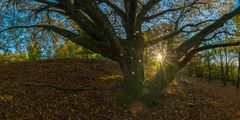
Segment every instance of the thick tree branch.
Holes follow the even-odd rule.
[[[68,17],[72,20],[81,28],[89,35],[93,38],[97,40],[103,41],[105,40],[103,35],[101,35],[101,31],[99,27],[97,26],[93,20],[92,20],[87,16],[86,15],[83,11],[78,10],[71,2],[62,1],[62,3],[60,0],[59,5],[61,8],[61,9],[65,11],[65,14],[64,15]]]
[[[153,6],[160,2],[162,0],[149,0],[149,2],[145,5],[143,6],[141,11],[140,12],[137,17],[137,26],[139,30],[141,26],[141,24],[145,21],[143,19],[146,15],[148,12],[149,11],[151,10]]]
[[[74,6],[71,2],[72,1],[67,0],[63,1],[64,0],[57,0],[57,2],[50,2],[47,0],[35,0],[38,2],[46,5],[47,6],[61,10],[63,10],[62,12],[58,12],[61,14],[65,16],[70,18],[72,20],[81,28],[89,35],[93,38],[97,40],[103,41],[105,40],[103,36],[100,33],[100,31],[96,24],[87,16],[81,11],[80,11],[75,7]],[[42,8],[39,8],[35,9],[38,11],[40,10],[37,10]]]
[[[168,34],[164,36],[159,37],[154,40],[149,41],[145,42],[145,47],[150,47],[154,45],[159,43],[160,42],[171,39],[175,37],[181,33],[184,32],[184,29],[190,27],[197,27],[208,22],[214,21],[212,20],[205,20],[207,21],[203,21],[195,24],[187,24],[176,30],[171,33]]]
[[[98,33],[102,34],[100,35],[102,36],[98,39],[102,39],[107,42],[108,46],[110,47],[112,52],[116,54],[114,55],[120,55],[121,51],[123,51],[123,49],[119,39],[116,34],[114,28],[109,20],[100,9],[95,1],[87,0],[82,0],[79,4],[75,5],[69,2],[64,2],[60,3],[66,8],[63,8],[69,11],[69,14],[74,13],[76,13],[71,15],[73,18],[78,15],[75,15],[83,12],[83,16],[84,14],[86,18],[91,21],[95,24],[95,28],[98,29]],[[81,17],[76,20],[80,20],[82,19]],[[83,30],[87,29],[89,28],[87,27]],[[92,34],[97,34],[96,32]],[[84,24],[86,25],[88,26],[88,24]],[[71,10],[74,9],[76,10]],[[82,22],[81,20],[80,22]]]
[[[203,42],[209,41],[217,37],[219,36],[217,35],[224,34],[235,36],[233,35],[236,35],[225,30],[224,31],[220,31],[215,33],[209,38],[204,39]]]
[[[98,0],[101,2],[105,3],[114,10],[116,14],[120,16],[125,22],[126,18],[126,13],[117,6],[108,0]]]
[[[126,25],[124,25],[126,30],[127,36],[129,39],[133,39],[134,38],[134,34],[136,30],[136,22],[137,6],[138,8],[137,1],[139,0],[127,0],[126,4],[127,6],[126,5],[127,11],[126,10],[127,16],[127,18]]]
[[[177,11],[183,9],[182,6],[181,8],[169,9],[165,10],[151,16],[145,17],[144,16],[144,21],[148,21],[155,18],[163,15],[167,13]]]
[[[47,0],[34,0],[37,2],[49,5],[53,5],[56,6],[54,5],[58,6],[55,2],[51,2]]]
[[[104,52],[110,50],[105,46],[105,48],[100,48],[103,47],[104,45],[102,42],[100,45],[99,41],[95,40],[88,36],[82,36],[65,29],[60,28],[55,26],[41,25],[33,25],[31,26],[14,26],[0,31],[0,33],[8,30],[19,28],[41,28],[51,30],[54,32],[67,38],[73,42],[84,47],[89,49],[93,51],[94,52],[102,54],[104,54]],[[103,45],[103,46],[99,46],[102,45]]]
[[[192,52],[196,52],[195,53],[209,49],[212,49],[222,47],[238,46],[240,45],[240,42],[236,42],[234,43],[226,43],[222,44],[208,45],[203,46],[192,50]]]
[[[205,50],[217,48],[222,47],[238,46],[240,46],[240,42],[235,42],[233,43],[226,43],[220,44],[210,45],[206,45],[192,50],[186,54],[183,60],[179,61],[179,66],[183,66],[189,62],[194,55],[198,52],[204,51]]]
[[[213,23],[205,28],[195,35],[189,39],[185,41],[176,49],[175,50],[179,55],[179,56],[195,46],[196,46],[200,45],[202,41],[203,41],[205,37],[209,35],[209,34],[213,32],[217,29],[223,26],[227,21],[231,19],[235,16],[239,14],[240,14],[240,6],[234,10],[233,11],[229,13],[224,15],[217,20]]]
[[[32,10],[31,16],[30,14],[28,18],[30,19],[34,16],[38,16],[36,15],[38,14],[45,11],[58,13],[64,15],[65,13],[65,12],[59,9],[58,10],[59,6],[56,4],[47,4],[49,5],[40,6],[39,8]]]
[[[152,19],[154,19],[161,16],[165,15],[167,13],[176,11],[190,7],[191,7],[198,4],[206,4],[202,2],[198,2],[198,0],[195,0],[194,2],[188,5],[182,6],[183,7],[173,8],[161,11],[160,12],[150,16],[144,17],[144,21],[148,21]]]
[[[150,41],[146,41],[144,45],[146,47],[144,48],[150,47],[159,43],[163,41],[165,41],[173,38],[181,32],[180,30],[176,31],[175,31],[167,35],[159,37],[155,39]]]

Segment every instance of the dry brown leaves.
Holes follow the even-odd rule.
[[[143,120],[147,119],[152,120],[221,120],[232,120],[240,118],[240,92],[231,87],[224,88],[219,84],[212,83],[212,85],[205,81],[195,80],[187,80],[182,78],[170,85],[161,96],[161,101],[162,105],[152,108],[145,108],[142,104],[137,102],[129,109],[125,109],[117,106],[116,101],[121,92],[120,87],[114,87],[121,79],[121,75],[117,65],[113,63],[105,62],[101,62],[93,60],[65,59],[60,60],[48,60],[36,62],[7,64],[5,65],[0,65],[0,118],[3,119],[61,119],[84,120],[106,120],[110,119],[117,120],[129,120],[134,119],[139,120]],[[64,88],[97,88],[97,89],[78,91],[70,91],[52,88],[50,87],[42,87],[34,86],[35,84],[56,86]],[[26,86],[26,84],[33,84],[33,86]]]

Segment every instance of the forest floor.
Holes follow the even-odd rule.
[[[116,103],[117,98],[121,93],[119,86],[121,79],[121,75],[118,66],[115,64],[107,62],[91,60],[67,59],[61,59],[57,60],[46,60],[34,62],[25,62],[6,64],[0,65],[0,120],[9,119],[26,120],[30,119],[63,120],[67,119],[68,120],[240,120],[240,91],[231,86],[225,87],[219,83],[193,78],[178,77],[169,87],[165,89],[161,96],[161,106],[150,108],[146,108],[137,103],[129,109],[119,107]]]

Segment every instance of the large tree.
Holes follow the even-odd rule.
[[[20,2],[16,0],[7,0],[6,6],[13,3],[24,8],[22,11],[30,11],[29,18],[34,16],[37,18],[46,16],[53,19],[49,22],[38,22],[34,24],[26,26],[14,26],[4,30],[19,28],[38,28],[50,30],[60,35],[65,37],[75,43],[91,50],[92,51],[119,63],[121,69],[123,74],[123,95],[120,101],[128,104],[137,100],[143,100],[147,101],[152,100],[173,80],[177,72],[187,64],[196,53],[208,49],[220,47],[235,46],[240,44],[237,40],[231,43],[209,44],[216,37],[223,34],[230,33],[225,24],[235,26],[230,20],[240,14],[240,7],[236,1],[227,2],[223,4],[218,1],[196,0],[175,0],[171,1],[165,0],[44,0],[24,1]],[[165,65],[159,68],[155,76],[149,80],[145,80],[144,75],[144,51],[148,48],[157,45],[169,45],[164,57]],[[70,26],[63,27],[51,21],[66,23],[66,21],[57,21],[56,14],[62,16],[69,22],[71,22]],[[145,37],[147,33],[159,34],[151,37]],[[84,31],[84,34],[78,32],[79,30]],[[157,30],[159,32],[152,32]]]

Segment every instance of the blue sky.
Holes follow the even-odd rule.
[[[0,14],[2,17],[0,18],[0,22],[1,28],[5,28],[14,25],[29,25],[34,24],[34,21],[29,21],[26,23],[21,24],[17,22],[17,19],[24,19],[27,15],[27,13],[23,13],[15,11],[13,12],[10,11],[16,9],[17,8],[15,8],[10,10],[9,9],[6,13],[2,12]],[[0,34],[0,37],[1,41],[4,41],[7,39],[13,39],[21,41],[21,40],[24,41],[24,39],[27,39],[27,36],[28,38],[31,31],[32,30],[22,29],[23,30],[17,29],[19,30],[15,30],[15,33],[17,33],[17,36],[10,38],[11,34],[10,36],[11,33],[7,32]],[[5,43],[5,45],[9,46],[10,50],[14,52],[15,50],[15,46],[13,42],[8,42],[10,43]],[[236,8],[237,7],[239,6],[239,0],[235,0],[234,3]],[[197,19],[201,19],[201,16],[199,16],[195,18]],[[27,42],[23,42],[22,45],[27,44]],[[226,2],[226,0],[221,0],[222,2]],[[53,37],[47,37],[46,38],[50,39]],[[212,14],[212,17],[214,17],[214,14]],[[63,19],[63,21],[64,21],[66,22],[67,21]],[[20,34],[22,32],[25,34]],[[153,25],[148,24],[151,26]],[[15,16],[15,18],[12,17]],[[71,29],[71,27],[68,28]],[[1,5],[1,1],[0,3]],[[3,43],[5,42],[1,42]]]

